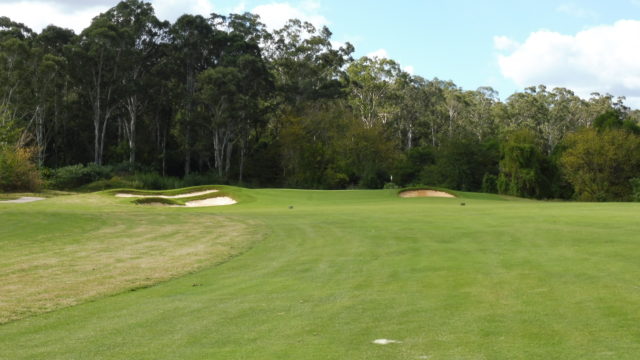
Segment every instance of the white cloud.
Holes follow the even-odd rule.
[[[494,46],[497,50],[504,51],[511,51],[517,49],[520,45],[517,41],[513,40],[506,36],[494,36],[493,40],[494,44]]]
[[[231,13],[237,14],[241,14],[245,12],[246,10],[246,5],[244,1],[241,2],[232,8]]]
[[[537,31],[531,34],[526,41],[508,54],[498,55],[498,62],[503,76],[512,80],[520,87],[543,84],[553,87],[565,87],[573,90],[581,96],[588,97],[591,92],[610,93],[617,96],[627,96],[629,104],[640,105],[640,48],[634,45],[640,36],[640,21],[632,20],[620,20],[614,24],[595,27],[579,32],[574,35],[566,35],[546,30]]]
[[[207,17],[213,12],[215,12],[213,4],[208,0],[151,0],[157,17],[162,20],[167,20],[174,22],[179,17],[185,14],[200,15]]]
[[[403,71],[404,71],[412,75],[415,73],[415,70],[414,66],[410,65],[406,65],[408,66],[403,67]]]
[[[385,49],[381,48],[381,49],[376,50],[365,55],[370,58],[376,58],[376,57],[380,59],[384,58],[388,58],[388,53]]]
[[[56,4],[51,2],[41,1],[18,1],[14,2],[0,3],[0,15],[9,17],[12,21],[23,23],[38,33],[47,26],[53,24],[61,27],[73,29],[77,34],[90,24],[92,18],[105,11],[109,8],[109,5],[97,5],[79,8],[73,10],[65,4]]]
[[[320,6],[316,1],[307,1],[302,3],[299,7],[295,7],[287,2],[276,2],[264,5],[260,5],[252,9],[251,12],[259,15],[263,23],[270,29],[278,29],[285,25],[287,21],[294,18],[311,23],[317,27],[328,25],[329,21],[323,16],[318,13]]]
[[[93,18],[117,4],[117,0],[111,0],[87,1],[82,4],[76,0],[54,1],[41,0],[39,1],[24,0],[20,1],[6,1],[0,2],[0,15],[8,17],[14,21],[23,23],[38,32],[50,24],[73,29],[77,34],[89,26]],[[156,13],[159,19],[173,21],[185,13],[207,16],[215,10],[211,0],[151,0]],[[241,2],[238,6],[243,6]]]
[[[592,10],[581,7],[574,3],[566,3],[559,5],[556,9],[557,12],[563,13],[570,16],[578,18],[597,18],[598,16],[596,12]]]
[[[38,32],[49,24],[70,28],[78,33],[91,24],[92,18],[116,5],[118,0],[94,0],[90,1],[72,0],[0,0],[0,15],[9,17],[14,21],[21,22]],[[295,6],[287,2],[274,2],[255,7],[250,11],[259,15],[264,23],[271,29],[281,28],[288,20],[294,18],[309,22],[318,27],[328,25],[329,21],[319,13],[321,5],[316,1],[307,1]],[[183,14],[201,15],[207,17],[213,12],[224,14],[229,13],[243,13],[247,10],[245,1],[234,1],[235,5],[224,7],[214,6],[214,2],[222,2],[214,0],[150,0],[155,10],[156,16],[162,20],[174,21]]]

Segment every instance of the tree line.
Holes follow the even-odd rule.
[[[164,176],[188,176],[193,173],[208,174],[220,182],[257,186],[339,189],[354,187],[375,188],[422,184],[469,191],[483,191],[537,198],[574,198],[586,200],[630,200],[640,192],[639,113],[625,106],[622,98],[596,93],[586,100],[563,88],[530,87],[502,101],[490,86],[466,91],[452,82],[409,75],[393,59],[364,57],[353,59],[353,45],[333,46],[330,29],[293,19],[280,29],[269,31],[254,13],[203,16],[185,14],[172,23],[157,19],[151,4],[136,0],[125,0],[98,16],[81,33],[51,25],[38,33],[5,17],[0,17],[0,143],[0,184],[19,181],[10,176],[11,163],[30,157],[45,175],[75,164],[116,165],[131,172],[156,172]]]

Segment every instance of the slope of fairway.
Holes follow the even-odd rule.
[[[136,206],[127,201],[115,202],[106,195],[76,195],[48,199],[39,204],[22,204],[0,203],[0,308],[0,324],[34,314],[45,312],[104,296],[151,285],[229,259],[245,250],[260,238],[260,225],[254,221],[235,219],[217,215],[159,211],[146,207]]]
[[[460,198],[399,198],[395,191],[350,191],[246,190],[255,200],[228,207],[191,209],[173,208],[133,208],[143,213],[168,218],[180,216],[222,217],[236,221],[253,221],[268,237],[231,261],[153,287],[106,298],[13,322],[0,326],[0,358],[5,359],[608,359],[637,359],[640,355],[640,243],[639,204],[552,203],[529,201],[502,201],[496,196],[460,193]],[[58,217],[61,210],[44,202],[24,205]],[[129,206],[125,201],[113,199],[107,213]],[[389,345],[372,344],[375,338],[400,341]],[[4,216],[20,216],[2,207]],[[86,198],[101,200],[98,194]]]

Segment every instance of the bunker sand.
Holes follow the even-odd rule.
[[[151,203],[145,205],[167,206],[174,207],[197,207],[220,206],[236,204],[238,202],[230,197],[224,196],[210,198],[185,202],[185,205],[169,205],[158,202],[159,203]],[[220,190],[204,190],[206,191],[195,192],[171,196],[165,195],[142,195],[122,193],[116,194],[116,197],[131,198],[158,198],[173,199],[186,198],[200,196],[217,192]]]
[[[400,197],[404,198],[427,197],[437,197],[452,198],[456,198],[452,194],[441,191],[431,190],[413,190],[405,191],[399,194]]]
[[[43,200],[46,198],[38,197],[21,197],[21,198],[13,200],[0,201],[0,203],[24,203],[33,202]]]

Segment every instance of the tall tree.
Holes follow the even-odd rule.
[[[387,123],[395,114],[398,110],[399,101],[397,97],[398,93],[397,90],[400,85],[402,72],[399,65],[395,61],[388,59],[375,57],[371,58],[367,57],[362,57],[349,65],[347,72],[350,82],[350,101],[356,110],[363,123],[366,127],[371,128],[378,125]]]
[[[174,66],[176,105],[181,109],[176,115],[175,132],[180,139],[184,155],[184,173],[189,174],[191,170],[191,157],[193,134],[196,94],[196,79],[198,74],[214,64],[215,59],[213,45],[215,33],[209,22],[203,16],[183,15],[173,24],[170,30],[170,40],[172,45],[171,58]]]
[[[282,28],[274,31],[272,35],[267,38],[264,51],[274,77],[281,101],[286,105],[294,108],[303,104],[307,101],[321,99],[334,99],[342,96],[345,84],[343,66],[351,59],[350,55],[354,50],[353,46],[348,43],[338,49],[334,49],[331,42],[332,34],[326,26],[318,30],[312,24],[298,20],[291,20]]]
[[[115,112],[121,104],[121,94],[118,92],[122,90],[121,72],[122,68],[121,60],[123,48],[123,34],[116,24],[106,14],[102,14],[93,19],[92,24],[79,35],[77,43],[73,45],[70,54],[72,65],[74,81],[79,85],[91,106],[92,112],[92,120],[94,132],[94,163],[102,165],[108,124]]]
[[[149,71],[160,60],[159,53],[159,47],[160,43],[167,41],[167,32],[169,24],[160,22],[155,16],[151,4],[136,0],[127,0],[121,2],[106,12],[103,16],[118,28],[121,43],[120,74],[122,89],[123,106],[126,110],[125,133],[129,147],[129,162],[133,164],[136,160],[136,139],[138,119],[143,108],[148,101],[145,90],[147,86]]]

